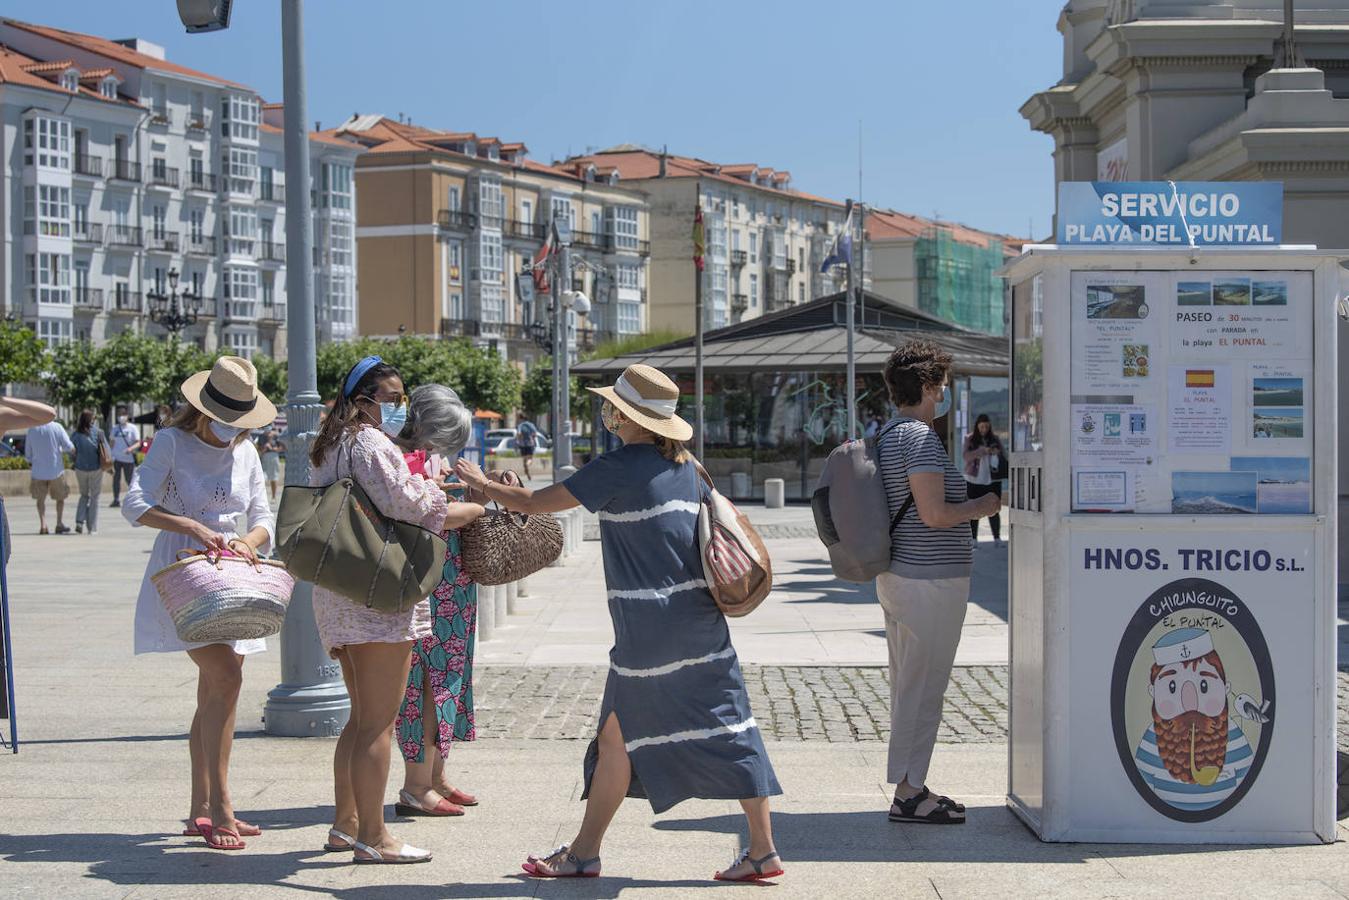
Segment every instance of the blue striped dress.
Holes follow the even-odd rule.
[[[699,502],[704,489],[693,465],[669,462],[650,444],[632,444],[598,457],[564,482],[567,488],[586,508],[599,514],[608,603],[616,635],[599,719],[601,729],[611,713],[617,717],[634,773],[627,796],[648,798],[654,811],[660,813],[689,798],[744,799],[781,794],[752,711],[726,622],[707,589],[696,537]],[[587,797],[598,756],[598,741],[591,741],[584,764]]]

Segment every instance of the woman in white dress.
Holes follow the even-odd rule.
[[[190,729],[191,797],[187,835],[201,835],[213,849],[236,850],[245,846],[240,836],[257,835],[259,830],[236,818],[228,787],[228,769],[244,656],[265,650],[264,639],[206,644],[182,643],[150,580],[153,574],[176,561],[179,550],[228,550],[251,560],[272,547],[275,524],[258,455],[247,442],[249,430],[270,423],[276,416],[276,406],[257,390],[255,369],[247,359],[223,356],[210,371],[197,372],[181,385],[187,401],[157,435],[142,465],[137,468],[120,510],[132,525],[160,528],[142,583],[135,615],[135,653],[185,651],[198,667],[197,708]],[[238,518],[243,516],[245,534],[238,536]]]

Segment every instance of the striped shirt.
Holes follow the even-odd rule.
[[[1230,797],[1244,779],[1253,761],[1254,755],[1242,729],[1234,722],[1230,722],[1222,772],[1211,785],[1183,782],[1175,778],[1166,768],[1159,755],[1154,727],[1150,726],[1137,748],[1135,760],[1140,773],[1158,797],[1171,807],[1182,810],[1205,810],[1217,805]]]
[[[964,477],[951,461],[937,433],[929,426],[915,419],[899,416],[883,430],[879,443],[880,464],[892,521],[910,494],[909,473],[941,473],[944,477],[944,497],[947,503],[964,503],[967,499]],[[972,549],[970,527],[964,522],[946,528],[934,529],[921,522],[915,503],[907,512],[892,534],[890,572],[905,578],[924,579],[942,579],[970,576],[972,569]]]

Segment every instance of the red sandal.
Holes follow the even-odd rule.
[[[745,847],[727,871],[732,870],[748,860],[754,871],[738,877],[731,877],[720,871],[714,874],[714,880],[733,882],[754,882],[766,880],[778,877],[784,874],[778,854],[774,851],[756,860],[749,857],[749,850]],[[778,859],[778,867],[770,871],[764,871],[763,865],[771,859]]]

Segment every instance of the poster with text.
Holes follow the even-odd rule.
[[[1168,450],[1177,453],[1227,453],[1231,444],[1232,418],[1232,391],[1230,367],[1222,365],[1173,365],[1168,366],[1167,416]]]
[[[1199,273],[1178,275],[1174,295],[1174,307],[1170,317],[1170,349],[1173,359],[1190,358],[1217,361],[1249,361],[1263,357],[1297,357],[1310,354],[1310,293],[1299,273],[1247,273]]]
[[[1153,352],[1161,350],[1156,302],[1161,298],[1163,280],[1152,273],[1074,273],[1072,287],[1072,325],[1073,349],[1072,394],[1077,395],[1110,396],[1132,395],[1150,390],[1154,371]]]

